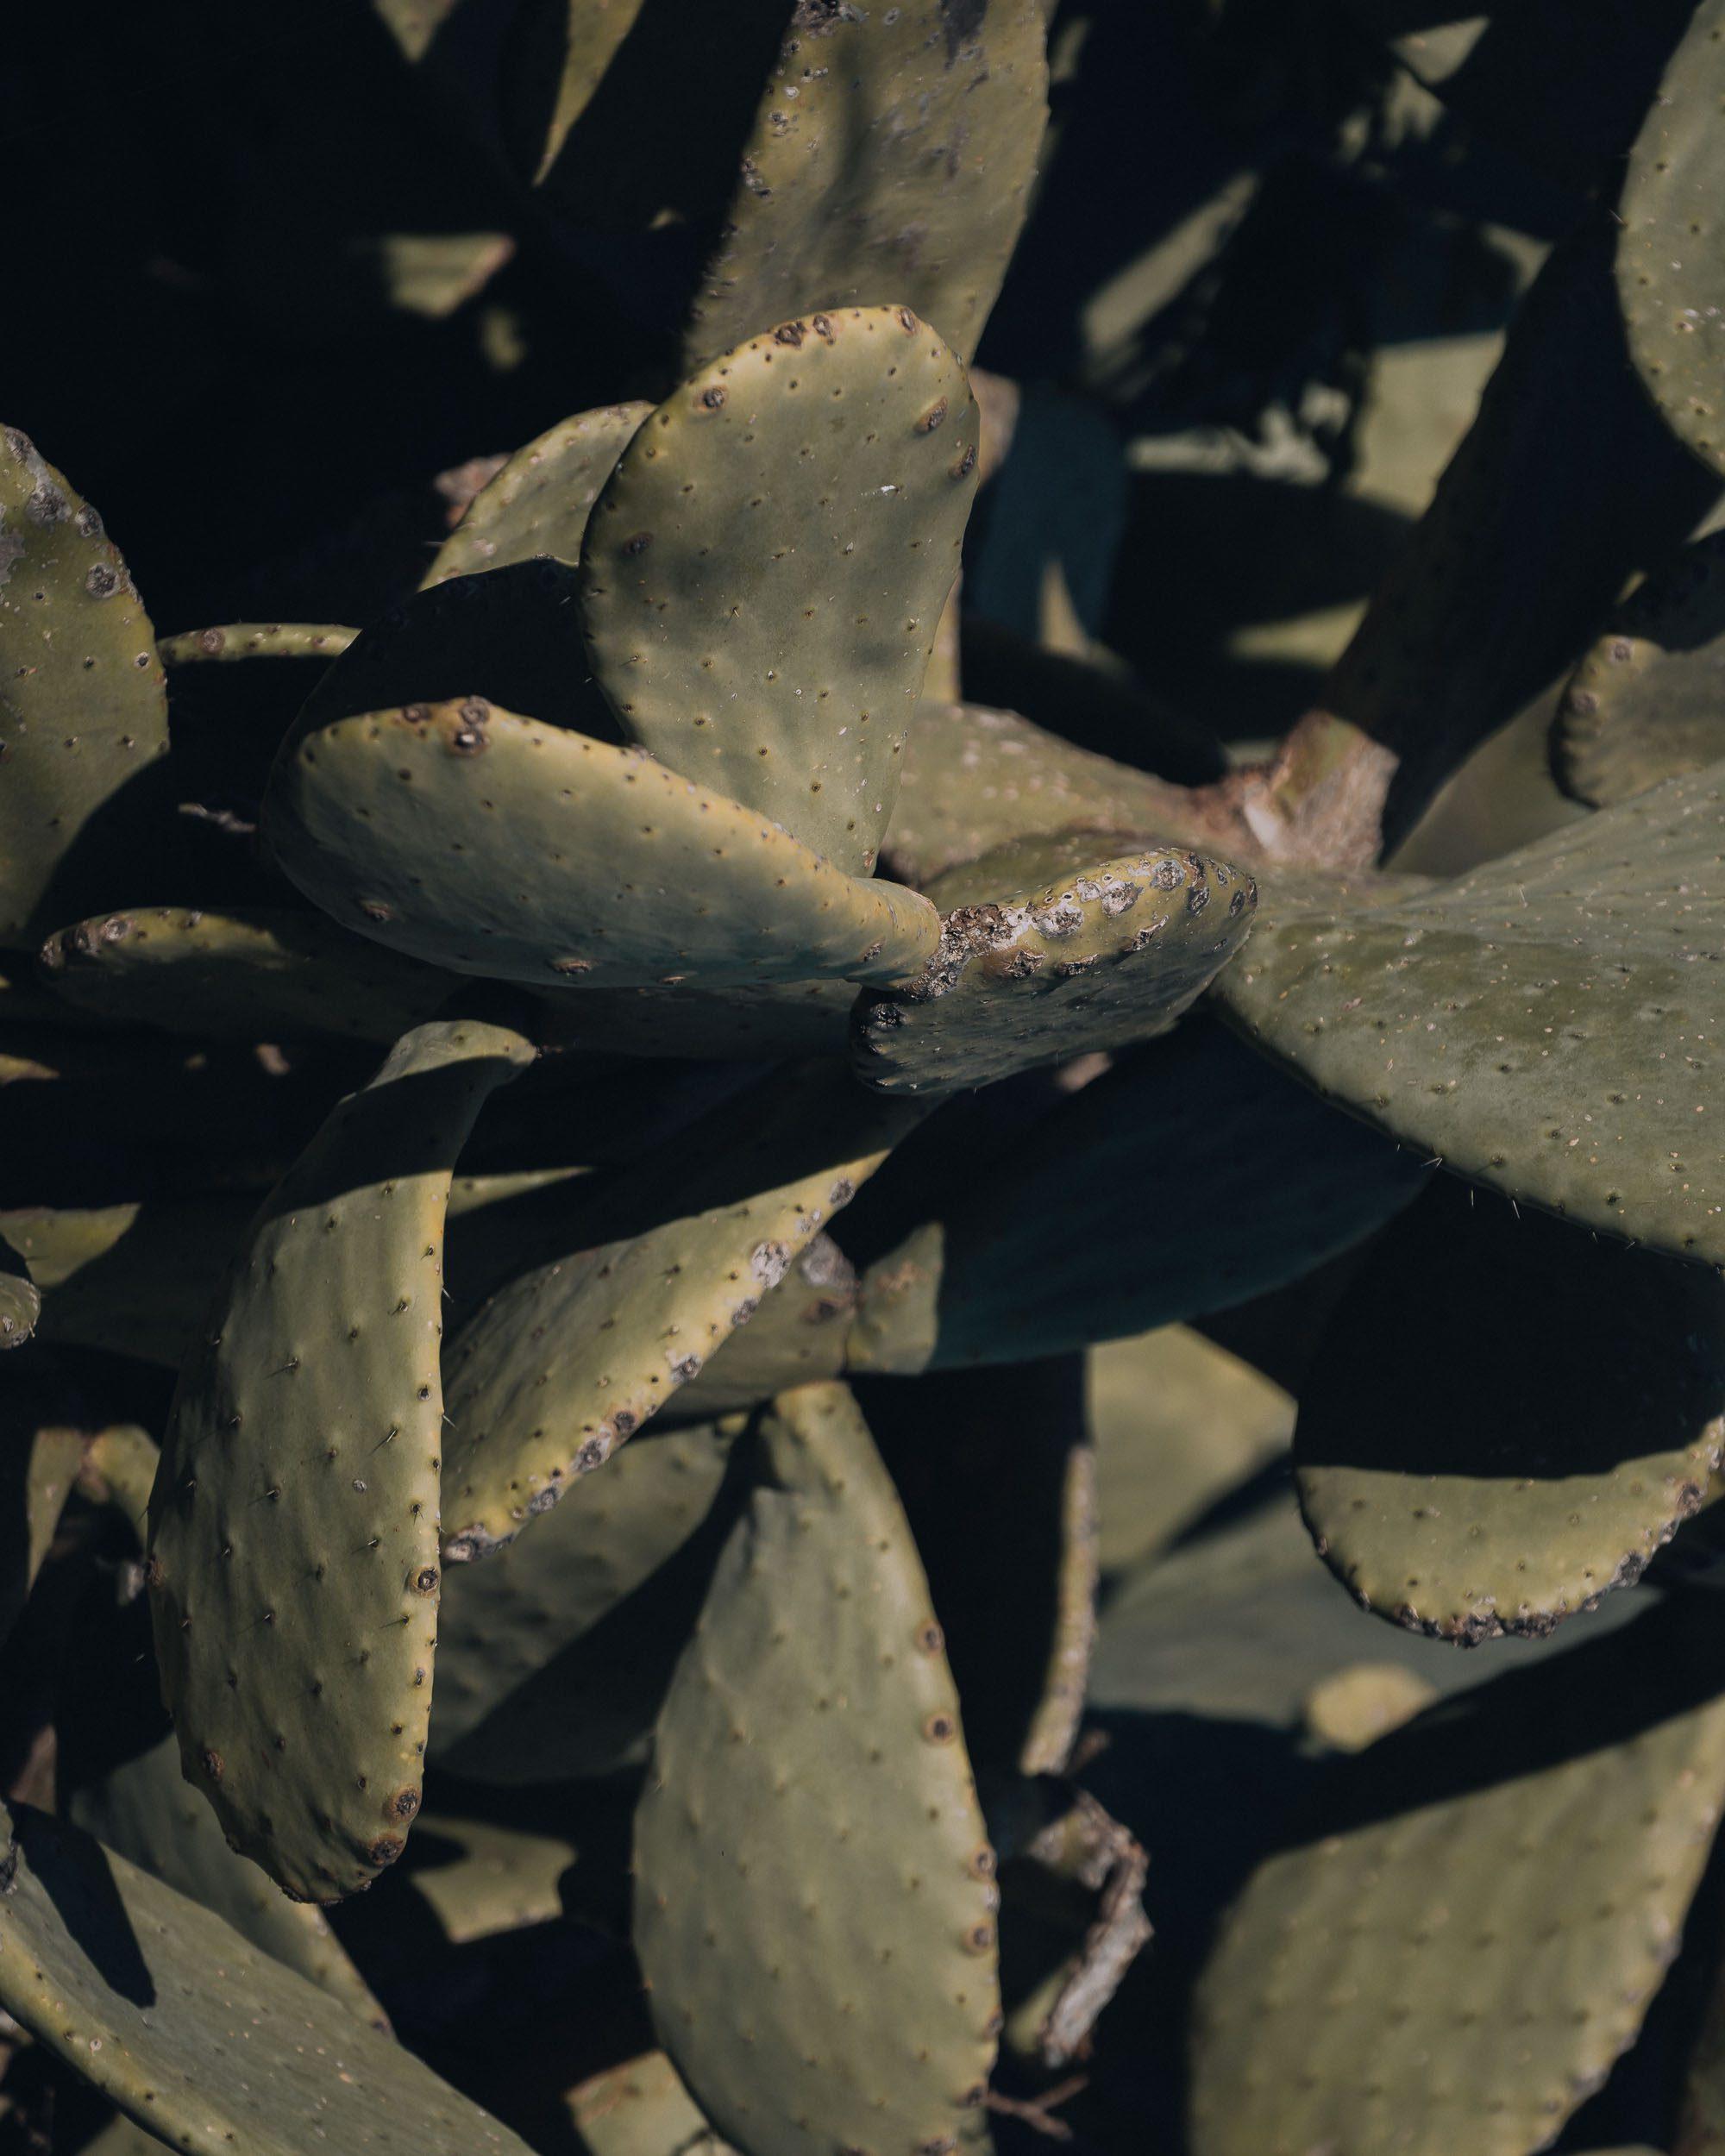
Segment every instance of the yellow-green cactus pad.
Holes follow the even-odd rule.
[[[233,1844],[298,1898],[325,1902],[364,1886],[398,1856],[419,1802],[439,1601],[438,1482],[444,1436],[440,1368],[444,1214],[455,1159],[486,1094],[531,1058],[518,1035],[474,1021],[423,1027],[399,1042],[373,1082],[342,1102],[252,1224],[180,1377],[151,1505],[149,1570],[158,1657],[187,1777],[205,1793]]]
[[[783,322],[699,369],[644,422],[622,455],[589,520],[583,552],[583,609],[594,673],[626,733],[670,768],[773,818],[848,873],[869,874],[894,802],[908,736],[976,486],[980,416],[962,364],[937,333],[903,305],[841,309]]]
[[[635,1940],[659,2037],[696,2102],[724,2136],[758,2156],[829,2156],[837,2147],[893,2156],[984,2142],[983,2099],[998,2032],[994,1865],[966,1755],[955,1689],[920,1564],[893,1487],[847,1388],[826,1384],[783,1395],[762,1426],[761,1480],[725,1548],[702,1615],[665,1701],[636,1830]]]
[[[895,885],[847,875],[761,815],[672,772],[646,754],[523,718],[472,698],[338,719],[298,735],[282,752],[266,804],[266,830],[278,862],[295,882],[338,921],[398,950],[462,972],[521,981],[537,987],[805,981],[819,976],[888,981],[917,972],[938,940],[938,917],[927,900]]]

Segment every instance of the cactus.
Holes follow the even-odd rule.
[[[234,1843],[299,1900],[328,1901],[363,1883],[398,1855],[420,1801],[438,1590],[442,1225],[455,1156],[486,1093],[531,1056],[526,1043],[502,1028],[455,1022],[405,1035],[370,1085],[344,1101],[253,1223],[183,1371],[151,1500],[149,1572],[162,1677],[188,1772],[201,1781]]]
[[[1038,0],[550,0],[226,12],[162,0],[146,38],[32,10],[20,79],[73,83],[88,126],[12,236],[14,417],[94,491],[127,545],[20,431],[0,440],[0,2150],[936,2156],[1071,2141],[1090,2156],[1484,2156],[1723,2147],[1716,1828],[1725,1808],[1718,1598],[1725,1520],[1725,767],[1717,217],[1725,0],[1531,0],[1456,19],[1386,0],[1056,9]]]
[[[1683,548],[1629,597],[1574,670],[1552,724],[1552,762],[1567,792],[1594,806],[1608,806],[1666,778],[1697,771],[1717,761],[1725,743],[1725,715],[1717,688],[1721,621],[1718,582],[1721,547],[1716,535]]]
[[[844,1388],[826,1385],[781,1395],[758,1434],[767,1471],[727,1544],[703,1613],[659,1714],[653,1766],[636,1829],[636,1939],[662,2041],[702,2109],[731,2140],[778,2151],[855,2143],[865,2130],[899,2147],[977,2140],[997,2025],[995,1862],[975,1794],[940,1627],[891,1484]],[[709,1926],[732,1941],[722,1960],[705,1951]],[[888,1986],[864,1979],[883,1964],[894,1971]]]
[[[248,1943],[217,1916],[65,1823],[22,1809],[9,1821],[7,1927],[0,1953],[0,1992],[9,2014],[140,2122],[163,2129],[188,2156],[213,2156],[239,2143],[285,2156],[337,2139],[345,2146],[384,2145],[398,2134],[434,2156],[477,2150],[512,2156],[527,2147],[342,2005]],[[220,2063],[243,2047],[245,2075],[224,2073]]]

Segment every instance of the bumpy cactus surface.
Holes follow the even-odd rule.
[[[403,0],[260,11],[96,5],[8,29],[34,202],[14,196],[0,558],[0,2155],[1025,2156],[1054,2140],[1084,2156],[1701,2156],[1725,2147],[1725,0],[1535,0],[1469,15],[1377,1]]]

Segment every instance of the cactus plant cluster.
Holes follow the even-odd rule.
[[[31,359],[0,446],[0,2156],[308,2156],[310,2150],[919,2156],[1072,2140],[1099,2156],[1531,2156],[1540,2148],[1725,2150],[1720,1501],[1725,1495],[1725,4],[1496,8],[1455,22],[1372,0],[1127,9],[1114,0],[391,1],[223,28],[208,59],[240,128],[150,141],[126,69],[166,85],[209,28],[172,0],[154,47],[94,57],[137,207],[92,235],[75,186],[46,227],[80,291],[63,369]],[[151,287],[134,342],[147,440],[90,405],[84,328]],[[70,57],[53,25],[20,32],[27,69]]]

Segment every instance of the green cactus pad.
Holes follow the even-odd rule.
[[[685,343],[690,369],[794,311],[902,304],[915,308],[966,360],[973,354],[1024,221],[1047,115],[1044,14],[1033,0],[997,0],[994,8],[961,8],[937,0],[866,9],[810,0],[797,7],[741,158],[740,173],[718,248],[703,277]]]
[[[696,2102],[721,2133],[756,2156],[828,2156],[837,2146],[886,2156],[981,2144],[998,2024],[994,1869],[961,1733],[958,1703],[920,1564],[894,1491],[846,1388],[832,1384],[783,1395],[762,1427],[763,1475],[722,1557],[701,1620],[666,1698],[636,1829],[635,1940],[659,2036]]]
[[[1101,1567],[1105,1579],[1173,1545],[1232,1489],[1286,1453],[1294,1425],[1295,1405],[1279,1384],[1189,1326],[1169,1326],[1093,1349],[1085,1360],[1088,1421],[1096,1447]]]
[[[914,1385],[875,1384],[858,1397],[905,1508],[936,1607],[946,1614],[946,1649],[964,1708],[967,1745],[984,1787],[1064,1772],[1077,1734],[1095,1627],[1097,1549],[1094,1451],[1086,1437],[1081,1360],[1070,1357],[987,1369],[931,1373]],[[1011,1473],[1000,1472],[1002,1443],[1011,1444]]]
[[[855,1269],[831,1238],[821,1233],[796,1257],[778,1286],[766,1294],[747,1326],[732,1333],[694,1379],[677,1392],[664,1411],[677,1420],[700,1419],[753,1407],[781,1391],[842,1375],[850,1328],[858,1304],[858,1283]]]
[[[1721,0],[1702,0],[1672,57],[1632,151],[1621,201],[1616,261],[1617,280],[1630,350],[1643,381],[1668,423],[1698,455],[1725,473],[1725,229],[1719,210],[1725,178],[1718,118],[1725,91],[1725,6]]]
[[[480,1821],[429,1813],[423,1814],[401,1876],[404,1886],[425,1904],[446,1942],[458,1946],[558,1919],[565,1913],[559,1883],[579,1859],[576,1847],[566,1839]]]
[[[1246,953],[1218,979],[1218,997],[1258,1046],[1285,1061],[1323,1094],[1462,1175],[1577,1220],[1678,1255],[1725,1263],[1725,1172],[1709,1105],[1716,1056],[1710,956],[1725,916],[1725,893],[1712,873],[1725,832],[1725,764],[1665,784],[1422,894],[1346,911],[1268,906]]]
[[[1684,549],[1659,574],[1647,580],[1618,610],[1615,621],[1582,660],[1565,688],[1552,729],[1552,761],[1558,777],[1571,794],[1596,805],[1609,805],[1667,778],[1701,769],[1725,756],[1725,535],[1716,534]]]
[[[168,750],[165,677],[150,624],[119,552],[105,536],[101,518],[16,429],[0,429],[0,750],[5,763],[3,816],[0,816],[0,945],[32,945],[69,914],[108,898],[115,875],[144,874],[148,865],[150,817],[166,799],[155,764]]]
[[[422,582],[423,589],[457,577],[549,555],[565,563],[577,563],[590,511],[627,443],[653,408],[649,403],[636,402],[599,408],[566,419],[516,452],[473,499],[461,522],[439,550]]]
[[[0,1213],[0,1231],[17,1246],[45,1298],[41,1328],[44,1339],[101,1348],[178,1368],[232,1248],[254,1209],[245,1194],[144,1205],[132,1203],[91,1208],[31,1208]]]
[[[526,2145],[337,2001],[246,1941],[221,1919],[66,1824],[19,1806],[14,1810],[8,1896],[0,1909],[0,2002],[18,2022],[124,2111],[185,2156],[323,2156],[332,2148],[402,2156],[530,2156]]]
[[[1228,1920],[1199,1986],[1191,2117],[1193,2156],[1377,2156],[1392,2147],[1406,2156],[1519,2156],[1547,2145],[1632,2039],[1675,1949],[1725,1798],[1725,1700],[1716,1695],[1717,1615],[1657,1608],[1614,1635],[1435,1708],[1346,1764],[1320,1833],[1262,1865]]]
[[[159,652],[167,668],[216,664],[237,664],[273,657],[292,660],[334,661],[356,640],[361,632],[353,627],[324,623],[231,623],[180,633],[160,639]]]
[[[0,1516],[5,1522],[3,1549],[0,1547],[0,1642],[17,1622],[52,1544],[64,1508],[75,1485],[84,1457],[85,1435],[70,1423],[58,1392],[42,1380],[20,1382],[9,1378],[0,1419]]]
[[[1148,1728],[1162,1717],[1199,1717],[1223,1725],[1280,1732],[1289,1740],[1310,1731],[1310,1702],[1316,1688],[1358,1664],[1368,1651],[1378,1664],[1394,1664],[1411,1681],[1446,1694],[1489,1682],[1499,1666],[1489,1653],[1468,1657],[1431,1638],[1369,1625],[1314,1557],[1291,1489],[1251,1507],[1236,1494],[1244,1519],[1228,1517],[1116,1580],[1103,1604],[1090,1686],[1091,1708],[1115,1720],[1142,1715]],[[1518,1655],[1556,1657],[1565,1651],[1564,1640],[1518,1642]],[[1594,1621],[1603,1625],[1633,1604],[1627,1596]],[[1283,1784],[1280,1799],[1296,1793]]]
[[[460,984],[453,979],[345,932],[321,916],[283,909],[212,910],[144,906],[78,923],[49,937],[41,955],[45,975],[67,1002],[116,1024],[154,1026],[169,1031],[254,1040],[328,1032],[386,1044],[430,1017]]]
[[[188,1777],[206,1794],[231,1841],[298,1898],[328,1902],[364,1886],[399,1853],[419,1799],[436,1627],[438,1489],[443,1413],[438,1372],[444,1212],[455,1158],[486,1094],[531,1058],[525,1043],[499,1027],[462,1022],[421,1028],[397,1045],[372,1083],[341,1104],[253,1224],[180,1378],[151,1507],[150,1576],[158,1655]]]
[[[449,1561],[485,1554],[561,1496],[571,1480],[599,1466],[754,1314],[762,1297],[921,1116],[913,1104],[878,1103],[871,1114],[842,1069],[813,1065],[800,1076],[757,1087],[641,1163],[593,1187],[573,1225],[569,1256],[530,1270],[497,1294],[455,1341],[447,1376],[450,1430],[443,1485],[444,1556]]]
[[[700,2113],[664,2053],[652,2051],[591,2077],[569,2092],[566,2099],[571,2123],[588,2156],[724,2156],[729,2148]]]
[[[869,874],[896,795],[903,753],[975,492],[979,414],[963,367],[950,349],[906,308],[880,306],[788,320],[701,368],[641,426],[599,499],[583,545],[583,610],[594,673],[626,733],[668,767],[772,818],[849,874]]]
[[[1409,1627],[1470,1644],[1506,1631],[1540,1633],[1639,1576],[1655,1551],[1700,1504],[1725,1447],[1725,1283],[1715,1271],[1604,1241],[1534,1213],[1524,1216],[1444,1177],[1391,1229],[1332,1318],[1302,1399],[1294,1450],[1302,1504],[1319,1551],[1362,1604]]]
[[[65,1344],[97,1348],[178,1369],[191,1346],[198,1324],[256,1209],[253,1196],[240,1191],[80,1209],[29,1208],[0,1213],[0,1232],[15,1240],[45,1297],[42,1338]],[[554,1206],[548,1194],[580,1170],[564,1169],[457,1177],[450,1188],[444,1284],[454,1306],[470,1309],[535,1258]]]
[[[1426,1177],[1419,1161],[1321,1102],[1208,1021],[1195,1018],[1082,1088],[1023,1135],[938,1221],[926,1225],[868,1270],[849,1349],[850,1369],[898,1370],[1032,1359],[1221,1310],[1295,1279],[1383,1225],[1417,1194]],[[1183,1224],[1178,1236],[1167,1233],[1165,1206]],[[1049,1222],[1063,1223],[1057,1242],[1050,1242]]]
[[[957,903],[944,917],[940,946],[918,980],[890,993],[860,998],[853,1029],[853,1065],[865,1082],[880,1091],[931,1094],[989,1083],[1024,1069],[1147,1039],[1169,1030],[1236,952],[1250,931],[1257,902],[1257,884],[1226,862],[1165,847],[1107,857],[1091,849],[1084,866],[1038,888],[1007,883],[1013,895],[996,901]],[[1001,874],[1035,869],[1030,861],[1000,861]]]
[[[146,1540],[148,1502],[160,1459],[160,1447],[147,1431],[136,1425],[111,1425],[87,1439],[78,1481],[80,1493],[93,1502],[113,1505],[131,1526],[141,1548]]]
[[[463,703],[413,706],[328,724],[290,743],[272,780],[265,825],[278,861],[296,884],[338,920],[397,950],[453,968],[545,987],[664,983],[693,976],[701,983],[800,981],[823,975],[884,981],[916,973],[938,942],[938,916],[925,899],[895,885],[847,876],[759,815],[674,774],[645,755],[514,716],[473,698]]]
[[[736,1421],[649,1432],[624,1450],[599,1476],[582,1480],[550,1517],[482,1563],[450,1567],[440,1612],[438,1684],[428,1757],[471,1780],[507,1786],[605,1773],[641,1761],[674,1664],[694,1626],[727,1520],[713,1518],[739,1424]]]
[[[890,873],[921,889],[948,871],[1025,837],[1076,830],[1138,837],[1168,828],[1180,810],[1180,789],[1063,740],[1011,711],[925,701],[919,708],[905,757],[902,783],[881,847]]]
[[[72,1791],[62,1808],[72,1822],[127,1860],[219,1916],[252,1946],[313,1983],[372,2026],[387,2030],[386,2018],[320,1910],[287,1900],[261,1870],[229,1847],[209,1804],[183,1777],[179,1745],[172,1735]]]
[[[26,1257],[0,1233],[0,1352],[22,1345],[31,1337],[41,1314],[41,1298],[39,1286],[33,1278]]]

